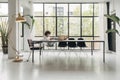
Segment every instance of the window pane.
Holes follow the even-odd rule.
[[[95,16],[99,16],[99,4],[94,4],[94,14]]]
[[[55,10],[55,4],[45,4],[45,14],[44,12],[45,16],[55,16],[55,12],[56,8]]]
[[[82,16],[93,16],[93,4],[82,4]]]
[[[82,18],[82,35],[85,36],[92,36],[92,18]]]
[[[39,18],[41,17],[37,18],[35,16],[35,27],[34,25],[35,32],[35,36],[43,36],[43,18]]]
[[[72,17],[69,18],[70,23],[68,24],[70,24],[69,27],[69,35],[72,36],[80,36],[80,18]]]
[[[99,33],[100,30],[99,29],[99,18],[94,18],[94,34],[95,36],[99,36],[100,31]]]
[[[8,16],[8,4],[6,3],[0,3],[0,15],[4,16]]]
[[[91,49],[91,42],[85,42],[87,47],[85,48],[90,49]],[[83,37],[84,40],[93,40],[93,37]]]
[[[56,21],[55,17],[45,17],[45,31],[48,30],[51,32],[51,36],[55,36],[56,30]]]
[[[97,42],[95,42],[94,45],[94,49],[100,49],[101,47],[99,46],[103,43]],[[101,40],[100,37],[95,37],[94,40]]]
[[[34,16],[43,16],[43,4],[34,4],[33,6]]]
[[[69,7],[69,15],[72,16],[80,16],[80,4],[70,4]]]
[[[67,16],[68,14],[68,4],[57,4],[57,16]]]
[[[58,17],[57,20],[58,18],[57,23],[57,33],[58,37],[60,35],[68,35],[68,18]]]

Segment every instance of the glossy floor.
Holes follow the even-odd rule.
[[[7,58],[7,55],[3,55],[1,51],[0,55],[0,80],[120,80],[120,53],[112,53],[114,54],[108,53],[106,55],[106,63],[103,63],[102,58],[102,52],[98,51],[95,52],[93,56],[91,56],[90,52],[78,52],[80,51],[72,52],[62,52],[48,51],[44,51],[42,56],[40,59],[38,52],[35,52],[35,61],[33,64],[31,61],[27,62],[26,61],[29,53],[27,52],[23,52],[24,55],[23,60],[24,60],[23,62],[19,62],[17,63],[13,62]]]

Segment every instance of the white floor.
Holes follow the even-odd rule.
[[[24,60],[23,62],[19,62],[17,63],[13,62],[7,58],[7,55],[3,55],[1,51],[0,55],[0,80],[120,80],[120,53],[112,53],[114,54],[108,53],[106,55],[106,63],[103,63],[102,58],[102,52],[96,51],[92,57],[90,53],[91,52],[76,52],[76,55],[75,52],[67,52],[64,54],[66,52],[61,52],[60,54],[60,56],[58,52],[52,51],[44,51],[44,52],[41,58],[39,58],[39,56],[38,52],[34,52],[36,53],[35,58],[35,63],[32,63],[31,60],[28,62],[26,62],[27,56],[28,58],[28,53],[26,52],[22,53],[24,54],[23,60]]]

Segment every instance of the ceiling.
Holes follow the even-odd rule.
[[[106,1],[104,2],[110,1],[112,0],[32,0],[35,2],[103,2]],[[0,0],[0,2],[7,2],[9,0]]]
[[[35,2],[105,2],[110,1],[112,0],[32,0]]]

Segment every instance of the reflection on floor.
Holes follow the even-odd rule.
[[[120,78],[119,74],[120,72],[120,54],[118,53],[112,53],[114,54],[108,53],[106,55],[106,63],[103,63],[102,58],[102,52],[100,51],[96,51],[92,57],[90,53],[91,52],[73,52],[68,52],[60,51],[62,52],[48,51],[43,51],[43,53],[41,57],[39,57],[39,52],[35,52],[35,62],[33,63],[31,62],[31,58],[29,62],[26,62],[29,52],[23,52],[24,56],[23,59],[25,60],[22,62],[16,63],[11,60],[8,60],[7,55],[3,55],[1,51],[0,55],[0,80],[119,80]]]

